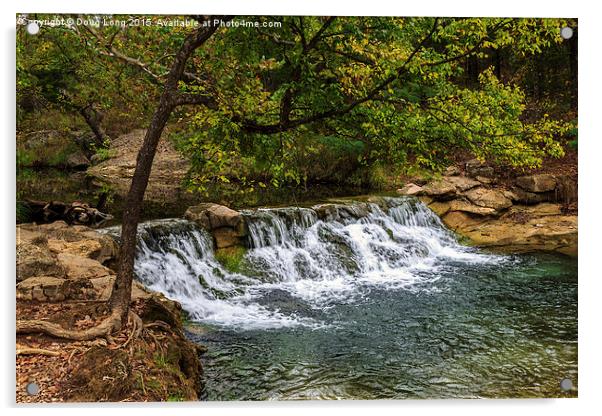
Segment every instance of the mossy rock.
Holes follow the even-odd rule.
[[[246,263],[244,258],[247,251],[246,247],[236,246],[221,248],[215,251],[215,258],[223,265],[225,269],[233,273],[240,273],[244,271]]]

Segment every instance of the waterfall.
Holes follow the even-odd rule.
[[[135,266],[136,277],[146,286],[180,302],[190,319],[211,324],[231,326],[249,329],[299,325],[318,326],[322,325],[312,315],[312,311],[361,298],[367,291],[377,289],[427,290],[439,277],[438,269],[454,262],[499,262],[502,257],[481,253],[474,249],[460,245],[435,214],[419,201],[409,198],[383,198],[381,203],[352,202],[308,208],[280,208],[242,211],[248,225],[248,249],[241,261],[242,267],[238,272],[229,271],[216,259],[211,235],[193,223],[179,219],[151,221],[140,225],[138,250]],[[119,228],[111,228],[104,231],[118,236]]]

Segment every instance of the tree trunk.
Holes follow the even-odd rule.
[[[192,97],[178,93],[178,83],[182,78],[187,61],[194,51],[212,36],[217,29],[219,25],[211,25],[197,31],[186,38],[175,56],[169,72],[165,80],[163,92],[146,133],[143,144],[138,154],[136,167],[125,203],[122,224],[118,271],[109,303],[113,314],[118,314],[121,318],[121,323],[125,322],[129,313],[137,240],[137,229],[144,196],[150,175],[153,161],[159,140],[171,113],[176,106],[191,103],[207,105],[211,101],[211,97],[203,96]],[[205,16],[198,18],[206,21],[219,20],[209,16]],[[225,16],[220,20],[231,20],[233,16]]]
[[[136,168],[128,194],[126,198],[122,224],[118,273],[109,302],[111,309],[120,313],[124,323],[128,313],[133,279],[137,229],[144,196],[148,183],[157,146],[165,126],[174,107],[171,97],[171,91],[166,89],[163,93],[145,136],[143,144],[138,154]]]
[[[107,135],[102,127],[101,123],[102,119],[102,114],[91,105],[87,105],[89,106],[82,107],[78,109],[80,113],[94,134],[96,139],[96,144],[100,146],[103,145],[108,136]]]

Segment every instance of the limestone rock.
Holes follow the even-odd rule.
[[[547,192],[555,190],[557,183],[556,179],[553,175],[549,174],[537,174],[535,175],[531,175],[519,177],[516,180],[516,184],[525,191],[537,193]]]
[[[451,203],[456,202],[454,201],[450,202],[432,202],[428,207],[439,216],[442,216],[446,214],[450,209],[450,207]]]
[[[421,191],[416,195],[424,195],[432,197],[436,199],[448,199],[452,197],[456,194],[456,186],[448,181],[447,179],[438,179],[430,182],[424,186],[423,186]]]
[[[17,232],[16,265],[16,278],[17,282],[34,276],[45,275],[59,277],[65,277],[66,273],[64,268],[58,262],[56,254],[51,251],[46,244],[34,244],[31,240],[20,241],[19,236]]]
[[[449,166],[445,169],[444,174],[446,176],[459,176],[461,173],[461,169],[458,167],[454,165],[450,165],[452,166]]]
[[[241,213],[222,205],[211,203],[204,203],[195,206],[189,207],[183,216],[187,219],[196,223],[210,232],[213,236],[216,248],[221,248],[230,247],[244,244],[244,238],[247,234],[247,225]]]
[[[496,209],[488,207],[479,206],[463,200],[454,200],[449,203],[449,211],[459,211],[466,212],[479,215],[493,215],[497,214]]]
[[[471,178],[463,176],[453,176],[448,178],[447,176],[446,181],[454,185],[459,192],[463,192],[473,188],[482,185],[479,181],[471,179]]]
[[[98,261],[68,253],[59,253],[57,257],[59,263],[66,271],[67,278],[72,279],[90,279],[109,276],[111,274],[111,270],[101,264]]]
[[[402,188],[397,190],[397,193],[403,195],[413,196],[418,194],[422,189],[422,187],[413,183],[408,183]]]
[[[38,276],[29,278],[19,283],[16,288],[17,294],[17,299],[30,301],[33,300],[43,302],[55,302],[67,300],[86,300],[91,298],[94,294],[93,286],[88,279],[69,280],[48,276]]]
[[[487,185],[493,184],[496,181],[492,178],[481,176],[476,176],[475,179],[481,183]]]
[[[470,201],[479,206],[483,207],[492,208],[497,211],[512,207],[512,201],[505,196],[502,191],[498,190],[488,189],[481,187],[477,188],[474,188],[466,192],[465,195]]]
[[[57,300],[64,300],[64,295],[61,296],[65,285],[65,279],[57,278],[49,276],[40,276],[38,277],[31,277],[22,281],[18,284],[16,289],[17,293],[17,299],[22,300],[30,300],[45,301],[50,299]]]
[[[553,192],[538,193],[526,191],[524,189],[517,187],[513,187],[511,193],[511,199],[515,202],[526,205],[533,205],[538,204],[544,202],[551,202],[555,200],[555,193]]]
[[[441,218],[445,225],[452,230],[461,234],[464,234],[465,230],[470,229],[479,225],[486,221],[485,217],[470,215],[469,213],[460,211],[451,211]]]
[[[144,200],[158,202],[163,204],[167,201],[192,201],[193,198],[187,196],[183,190],[182,185],[190,167],[189,159],[176,150],[172,143],[163,136],[158,145]],[[107,185],[118,195],[123,196],[127,195],[135,168],[138,151],[142,145],[146,130],[134,130],[111,140],[109,152],[111,158],[98,163],[88,168],[87,174],[93,178],[95,183]]]
[[[560,215],[560,206],[556,204],[542,204],[535,206],[526,206],[518,207],[514,206],[499,218],[487,216],[476,216],[465,212],[451,211],[443,217],[443,221],[448,227],[471,240],[472,244],[482,247],[488,247],[507,252],[514,252],[551,251],[573,256],[577,255],[578,245],[577,216]]]
[[[466,162],[465,168],[467,176],[475,177],[479,176],[484,177],[490,177],[494,176],[494,169],[482,162],[477,159],[473,159]]]
[[[114,239],[108,235],[99,233],[85,226],[70,226],[63,221],[57,221],[52,223],[39,225],[33,224],[21,224],[17,226],[17,243],[30,243],[40,238],[45,239],[48,247],[52,252],[57,253],[59,252],[73,254],[96,260],[103,263],[116,259],[118,252],[118,246]]]
[[[239,212],[222,205],[211,203],[203,203],[189,208],[184,215],[185,218],[196,223],[209,231],[222,227],[227,227],[236,228],[243,221],[243,217]]]

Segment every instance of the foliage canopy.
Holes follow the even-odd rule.
[[[252,17],[260,22],[281,21],[281,27],[241,28],[221,28],[192,56],[179,88],[188,97],[202,97],[203,104],[181,107],[177,114],[179,125],[178,146],[191,159],[190,186],[203,192],[211,182],[229,183],[235,181],[243,189],[291,184],[351,175],[356,168],[374,166],[388,168],[414,166],[438,171],[456,152],[465,152],[512,167],[537,167],[546,156],[562,157],[563,147],[559,139],[569,130],[570,125],[546,114],[535,118],[527,112],[525,92],[516,81],[499,79],[492,57],[504,50],[516,60],[527,59],[561,43],[560,28],[568,23],[562,19],[339,17],[293,17]],[[81,105],[93,102],[107,109],[116,107],[141,119],[147,118],[149,105],[159,94],[162,79],[180,43],[192,29],[152,26],[138,27],[45,27],[37,38],[28,37],[22,30],[18,35],[17,94],[23,97],[33,92],[51,102]],[[471,58],[486,63],[477,75],[477,84],[466,83],[467,63]],[[195,104],[194,98],[182,104]]]

